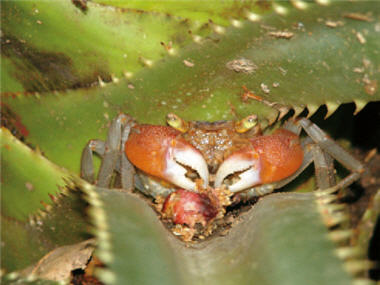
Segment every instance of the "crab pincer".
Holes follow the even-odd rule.
[[[203,183],[203,187],[207,187],[209,174],[207,164],[201,153],[185,140],[180,137],[181,133],[173,128],[165,126],[145,125],[138,125],[133,127],[125,146],[125,153],[129,161],[139,169],[148,174],[162,179],[187,190],[197,191],[197,183],[186,176],[189,169],[197,174]]]
[[[302,163],[303,159],[303,151],[298,136],[290,131],[283,129],[279,129],[271,135],[260,136],[252,138],[249,146],[235,152],[225,159],[216,174],[215,183],[215,187],[220,187],[229,176],[238,176],[239,180],[232,180],[228,187],[231,192],[238,192],[251,187],[267,183],[277,182],[295,173]]]

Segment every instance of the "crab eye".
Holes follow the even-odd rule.
[[[180,132],[170,127],[164,126],[141,125],[134,128],[129,137],[125,145],[125,152],[127,157],[131,163],[141,170],[149,174],[165,180],[174,184],[187,190],[197,190],[196,182],[189,177],[188,173],[194,173],[203,181],[203,187],[207,186],[209,182],[209,174],[207,164],[199,151],[183,139],[179,137]]]
[[[187,132],[189,128],[189,123],[184,120],[178,116],[173,113],[169,113],[166,118],[168,125],[177,130],[183,133]]]
[[[222,163],[217,172],[214,185],[215,187],[219,187],[226,182],[227,182],[229,190],[233,192],[237,192],[248,188],[252,186],[260,183],[260,169],[259,154],[251,147],[249,147],[236,152],[231,155]]]
[[[257,120],[257,115],[250,115],[245,118],[239,121],[235,122],[235,130],[239,133],[244,133],[248,131],[257,125],[258,119]]]

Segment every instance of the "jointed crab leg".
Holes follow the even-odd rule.
[[[305,118],[302,118],[296,122],[301,125],[308,135],[312,138],[314,142],[320,146],[322,150],[328,153],[335,159],[340,162],[343,166],[352,171],[352,173],[341,181],[337,186],[342,188],[347,186],[354,182],[355,180],[359,179],[360,175],[364,172],[364,166],[361,162],[356,159],[346,151],[339,145],[334,141],[327,136],[327,134],[309,120]]]
[[[124,154],[125,150],[125,144],[129,136],[131,128],[132,127],[134,123],[131,121],[127,123],[122,132],[121,139],[121,147],[120,162],[120,166],[121,184],[123,189],[131,190],[134,189],[135,185],[135,172],[136,172],[134,167]]]
[[[90,140],[85,147],[82,153],[81,162],[81,177],[85,180],[92,184],[95,182],[94,170],[93,163],[93,154],[94,152],[103,157],[105,150],[105,144],[103,141],[99,140]]]
[[[361,172],[364,168],[363,164],[348,153],[339,145],[333,140],[329,138],[325,132],[321,130],[318,126],[314,124],[309,120],[305,118],[301,118],[297,123],[300,124],[307,133],[317,144],[321,146],[321,148],[329,153],[337,160],[343,165],[352,171]]]
[[[318,145],[314,144],[315,145],[310,145],[311,152],[313,156],[315,171],[316,182],[318,189],[326,189],[336,185],[335,173],[334,168],[333,159],[328,153],[323,151]]]
[[[95,180],[93,160],[94,153],[99,155],[103,160],[105,151],[105,142],[101,140],[94,139],[89,141],[85,147],[82,153],[81,162],[81,177],[87,181],[93,184],[95,183]],[[117,162],[115,167],[115,171],[121,174],[122,177],[124,177],[124,183],[122,178],[122,187],[129,185],[134,182],[125,182],[125,181],[129,179],[128,174],[132,171],[129,168],[130,163],[124,156],[120,156],[120,158]],[[123,173],[122,171],[123,167],[124,169]],[[134,171],[134,167],[132,170]],[[127,187],[124,189],[128,189]],[[121,161],[126,160],[123,162]]]
[[[337,190],[348,186],[358,179],[365,169],[362,163],[356,159],[333,140],[329,138],[327,134],[309,120],[305,118],[302,118],[296,121],[288,121],[284,127],[288,129],[296,132],[299,134],[302,127],[314,143],[307,146],[312,153],[315,166],[317,185],[319,189],[325,189],[334,186]],[[343,166],[352,171],[352,173],[335,185],[335,178],[333,166],[333,158],[340,162]],[[305,153],[308,152],[307,148]]]
[[[333,140],[329,138],[327,134],[309,120],[305,118],[302,118],[296,121],[289,121],[285,123],[284,128],[285,128],[299,134],[303,128],[316,145],[312,146],[309,146],[311,152],[313,152],[317,183],[318,189],[325,189],[333,186],[337,189],[341,189],[348,186],[358,179],[359,179],[361,174],[364,170],[363,164],[352,156]],[[343,166],[352,171],[350,175],[346,177],[336,185],[332,159],[335,159],[340,162]],[[320,147],[316,147],[317,144]]]
[[[102,157],[102,161],[98,175],[96,185],[103,187],[109,187],[112,176],[115,170],[121,173],[121,177],[122,187],[125,189],[131,189],[133,186],[134,170],[123,153],[124,149],[124,144],[128,137],[130,128],[133,123],[127,115],[123,114],[119,114],[112,122],[108,134],[106,142],[98,140],[92,140],[88,142],[82,154],[81,167],[81,177],[91,183],[95,182],[94,176],[93,159],[93,154],[94,152],[98,154]]]
[[[120,150],[121,134],[124,123],[126,119],[125,115],[121,114],[115,118],[112,122],[110,127],[105,144],[105,150],[100,168],[98,175],[97,181],[97,185],[101,187],[109,187],[113,172],[116,167],[117,161],[120,155]]]
[[[290,131],[298,135],[299,136],[302,130],[302,126],[300,124],[296,124],[293,120],[288,120],[283,124],[282,128]],[[302,143],[305,145],[311,142],[313,140],[309,140],[309,141]]]
[[[283,127],[299,134],[302,127],[313,141],[314,145],[309,145],[308,147],[313,154],[313,158],[315,166],[317,183],[318,188],[325,189],[333,186],[337,189],[341,189],[348,186],[358,179],[365,169],[362,163],[356,159],[333,140],[329,138],[327,134],[309,120],[305,118],[302,118],[296,121],[288,121]],[[335,185],[335,178],[332,159],[335,159],[340,162],[343,166],[352,171],[352,173]]]

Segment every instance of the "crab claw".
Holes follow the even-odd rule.
[[[223,182],[226,177],[235,173],[241,173],[237,175],[241,178],[236,182],[232,184],[228,187],[231,192],[237,192],[245,189],[257,184],[261,183],[260,176],[260,162],[259,155],[253,147],[248,147],[234,153],[227,158],[221,165],[218,170],[216,174],[214,186],[217,188],[221,186]]]
[[[216,174],[215,183],[215,187],[220,187],[228,176],[237,173],[240,179],[228,186],[229,190],[233,192],[241,191],[260,184],[276,182],[285,178],[293,174],[301,166],[303,159],[303,151],[297,135],[287,130],[280,129],[271,135],[259,136],[251,140],[251,146],[236,152],[229,156],[220,166]]]
[[[170,127],[149,125],[138,125],[133,128],[125,145],[125,152],[127,157],[131,163],[141,170],[149,174],[165,180],[174,184],[187,190],[196,190],[196,183],[186,176],[187,170],[184,165],[196,171],[203,182],[205,188],[208,184],[208,178],[209,176],[207,164],[199,151],[183,139],[179,137],[180,132]]]

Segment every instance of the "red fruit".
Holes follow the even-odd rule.
[[[188,191],[183,189],[179,189],[168,196],[165,201],[163,205],[162,211],[166,217],[172,219],[175,224],[185,224],[192,228],[197,223],[201,223],[204,227],[212,219],[217,215],[218,211],[217,207],[213,203],[209,196],[205,193],[199,193]]]

